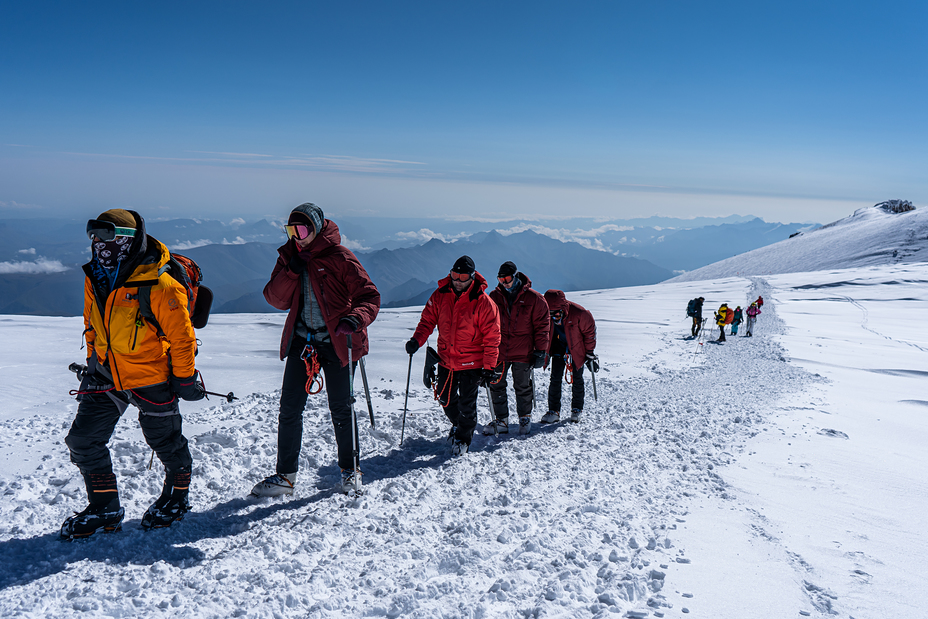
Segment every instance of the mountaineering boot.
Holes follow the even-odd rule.
[[[457,430],[457,426],[452,426],[448,435],[447,440],[453,443],[454,442]]]
[[[508,420],[496,419],[483,427],[482,432],[485,435],[508,434]]]
[[[571,414],[570,421],[573,423],[578,423],[580,422],[582,410],[577,408],[573,408]]]
[[[519,435],[528,435],[531,430],[531,416],[520,416],[519,419]]]
[[[253,487],[251,494],[259,497],[273,497],[285,495],[292,495],[295,487],[296,472],[288,474],[275,474],[266,478]]]
[[[105,473],[86,473],[82,472],[87,490],[89,505],[82,511],[66,519],[61,526],[60,535],[61,539],[71,540],[90,536],[100,530],[109,533],[121,530],[121,525],[124,515],[124,510],[120,505],[115,475],[111,472]]]
[[[113,505],[90,505],[80,512],[66,519],[62,525],[60,535],[61,539],[72,540],[87,537],[101,530],[106,533],[117,532],[121,530],[124,516],[124,509],[119,504],[118,498],[113,499]]]
[[[560,415],[559,411],[550,411],[541,417],[540,423],[544,424],[557,423],[560,419]]]
[[[468,452],[469,446],[468,444],[456,438],[453,438],[452,443],[451,452],[453,456],[460,456],[465,454]]]
[[[190,508],[188,496],[191,472],[191,468],[187,466],[166,473],[162,494],[148,509],[141,519],[141,527],[146,530],[170,527],[174,522],[181,521]]]
[[[360,493],[362,484],[361,470],[341,469],[341,492],[345,494],[351,494],[352,492],[356,492]]]

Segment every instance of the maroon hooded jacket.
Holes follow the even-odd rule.
[[[359,325],[352,337],[352,359],[356,360],[369,351],[367,328],[377,316],[380,306],[380,294],[362,265],[351,251],[340,244],[341,239],[337,224],[327,219],[321,233],[311,242],[306,251],[312,253],[306,270],[334,348],[343,366],[348,364],[347,336],[335,334],[336,326],[342,318],[350,317]],[[280,310],[289,310],[281,338],[280,359],[287,356],[301,305],[301,275],[293,273],[288,267],[291,258],[298,250],[292,239],[278,249],[279,255],[270,279],[264,290],[264,295],[269,304]]]
[[[493,369],[497,364],[500,339],[499,314],[496,306],[485,293],[487,281],[476,271],[471,286],[459,295],[455,294],[449,275],[439,281],[437,290],[433,292],[423,310],[419,323],[413,336],[420,346],[424,345],[437,325],[439,331],[437,349],[442,366],[452,370]]]
[[[531,281],[524,273],[518,272],[515,276],[523,283],[511,306],[509,305],[510,296],[500,283],[489,295],[499,309],[501,340],[499,350],[499,362],[512,362],[529,363],[533,361],[533,352],[537,350],[547,352],[549,348],[549,341],[551,325],[548,306],[542,294],[531,288]]]
[[[567,300],[564,292],[559,290],[548,290],[544,296],[551,312],[561,309],[566,314],[562,322],[572,363],[572,370],[575,371],[581,367],[587,354],[595,351],[596,341],[596,329],[595,322],[591,313],[578,304]],[[551,323],[552,337],[555,327],[552,319]]]

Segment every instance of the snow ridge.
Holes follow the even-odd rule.
[[[906,207],[897,205],[887,211],[882,204],[860,209],[850,216],[817,229],[771,245],[747,252],[683,274],[666,281],[671,282],[697,281],[740,276],[750,276],[849,268],[924,261],[928,252],[921,252],[928,247],[928,209],[902,211]]]

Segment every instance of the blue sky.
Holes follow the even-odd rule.
[[[125,3],[1,2],[0,7],[0,216],[84,215],[114,206],[134,207],[153,217],[260,217],[310,199],[325,205],[327,213],[474,217],[580,215],[615,217],[753,214],[780,221],[830,221],[887,198],[905,198],[923,205],[928,198],[925,106],[928,77],[925,41],[928,2],[559,2]]]

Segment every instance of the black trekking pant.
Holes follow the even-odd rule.
[[[700,330],[701,326],[701,322],[702,318],[698,315],[693,317],[693,323],[691,329],[692,336],[695,338],[698,334]]]
[[[503,421],[508,420],[509,413],[508,409],[507,376],[511,369],[512,380],[516,398],[516,409],[518,417],[530,416],[532,412],[533,401],[534,397],[532,381],[532,364],[520,362],[505,362],[496,367],[503,372],[498,383],[489,385],[496,419]]]
[[[551,377],[548,394],[548,410],[560,413],[561,408],[562,386],[566,364],[564,355],[553,355],[550,357],[551,363]],[[572,371],[571,408],[582,410],[584,405],[585,389],[583,375],[584,366],[581,362],[578,369]]]
[[[477,422],[477,414],[476,410],[478,393],[482,376],[482,370],[450,370],[439,364],[438,369],[437,386],[439,401],[449,421],[457,428],[455,436],[460,441],[470,445]]]
[[[724,325],[719,325],[720,331],[720,336],[718,340],[718,341],[722,342],[726,341],[725,330],[725,325],[723,324]]]
[[[308,396],[306,391],[307,373],[305,362],[300,358],[307,341],[295,336],[287,356],[283,379],[279,411],[277,473],[290,474],[299,471],[298,461],[302,443],[303,414]],[[359,462],[353,446],[359,445],[357,427],[352,418],[349,387],[351,374],[347,365],[342,366],[331,342],[321,343],[313,342],[321,368],[336,440],[338,464],[341,469],[354,469]]]
[[[85,477],[91,474],[109,474],[113,473],[111,456],[107,444],[115,429],[116,425],[130,402],[139,408],[139,422],[146,442],[155,452],[168,473],[191,466],[192,462],[187,440],[182,433],[182,423],[177,400],[168,384],[128,391],[115,391],[82,395],[77,412],[65,441],[70,451],[70,460],[80,468]]]

